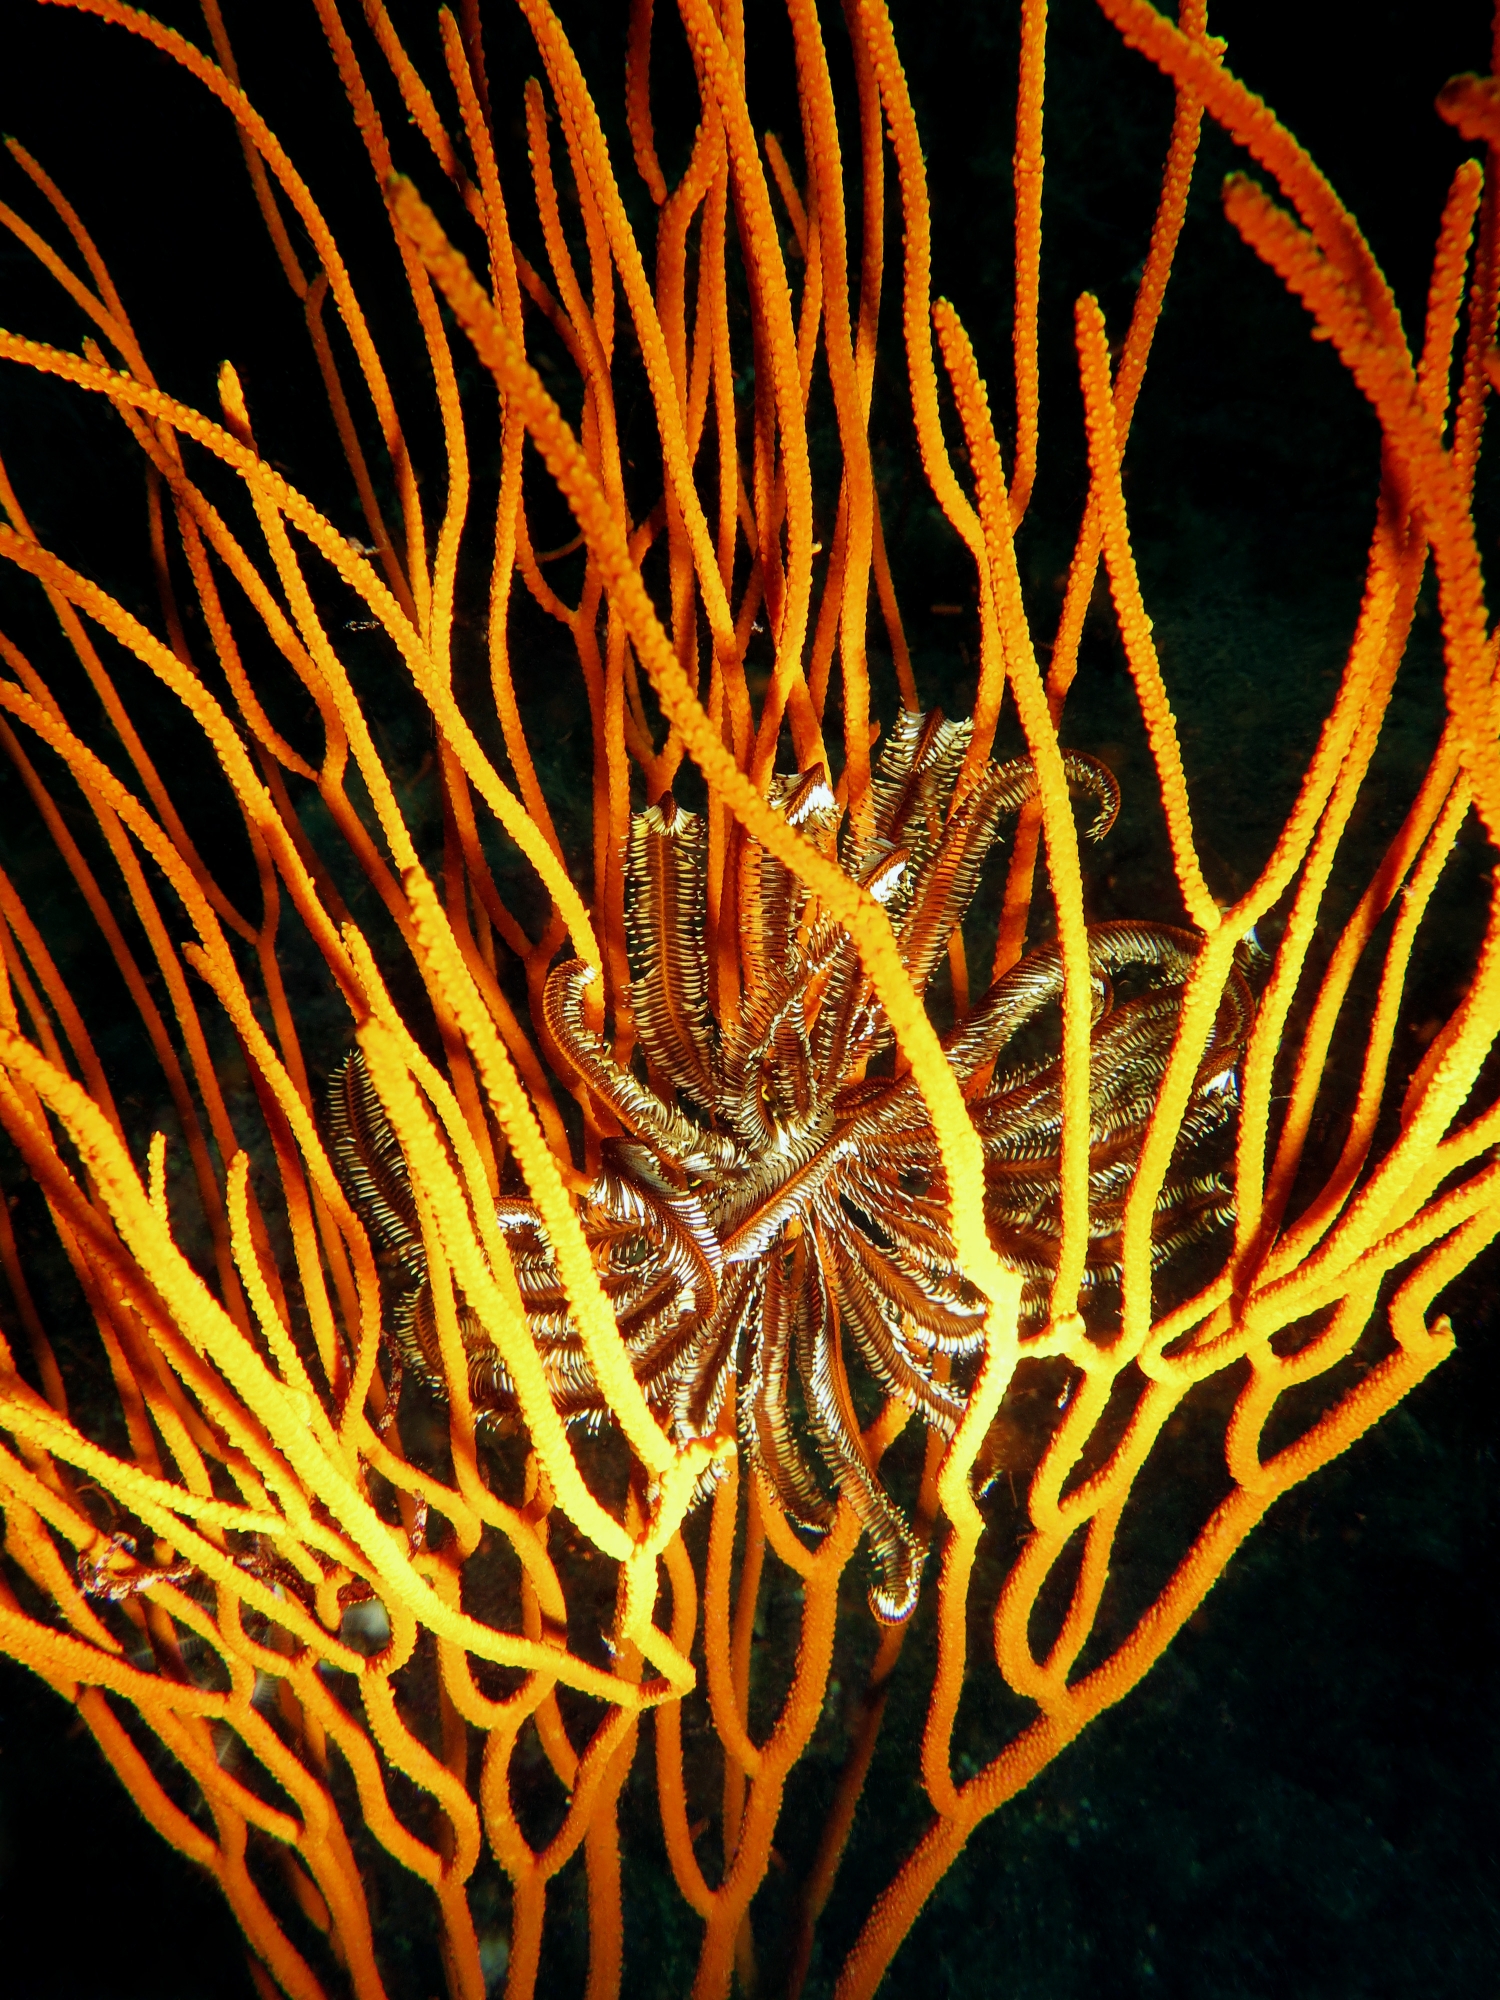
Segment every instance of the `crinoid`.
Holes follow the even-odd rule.
[[[710,1436],[722,1423],[734,1384],[741,1444],[794,1520],[817,1532],[833,1507],[802,1446],[809,1433],[829,1482],[855,1506],[880,1565],[871,1605],[884,1621],[905,1619],[914,1604],[922,1550],[864,1453],[843,1336],[877,1385],[950,1433],[964,1411],[963,1365],[982,1343],[983,1301],[958,1272],[943,1166],[921,1095],[909,1076],[870,1073],[893,1039],[851,939],[778,860],[752,846],[741,871],[743,995],[736,1019],[719,1021],[711,1010],[705,950],[705,825],[669,797],[633,818],[627,862],[630,1003],[650,1082],[617,1060],[584,1019],[590,967],[573,960],[550,973],[543,1003],[550,1036],[621,1136],[608,1138],[580,1215],[643,1388],[680,1438]],[[984,764],[956,799],[970,725],[903,712],[875,771],[867,828],[837,803],[821,769],[772,781],[769,803],[886,906],[913,986],[923,992],[969,906],[986,853],[1036,787],[1029,760]],[[979,1082],[970,1104],[985,1146],[987,1213],[996,1247],[1026,1273],[1025,1317],[1043,1316],[1058,1242],[1061,1064],[1044,1030],[1063,993],[1060,953],[1048,944],[1000,978],[944,1039],[956,1075]],[[1089,1290],[1113,1279],[1125,1198],[1173,1041],[1183,982],[1197,952],[1194,934],[1150,923],[1104,923],[1089,930],[1094,975]],[[431,1382],[441,1379],[422,1241],[403,1159],[357,1053],[337,1073],[331,1101],[335,1149],[347,1187],[384,1243],[393,1269],[391,1331],[406,1360]],[[1236,973],[1202,1061],[1156,1221],[1158,1259],[1232,1218],[1223,1184],[1194,1161],[1236,1104],[1235,1067],[1253,1012],[1246,983]],[[598,1423],[606,1416],[534,1205],[513,1199],[498,1208],[556,1405],[567,1419]],[[462,1315],[475,1409],[503,1422],[516,1402],[494,1345]],[[1119,804],[1114,777],[1091,757],[1068,753],[1069,783],[1099,807],[1091,836],[1107,833]]]

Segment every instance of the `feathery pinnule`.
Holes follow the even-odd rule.
[[[539,75],[487,67],[477,0],[438,10],[430,71],[383,0],[311,0],[388,264],[383,279],[339,246],[345,194],[301,173],[246,86],[219,0],[204,0],[209,52],[119,0],[73,0],[184,70],[231,120],[367,543],[341,529],[257,439],[266,357],[234,354],[205,414],[159,383],[78,196],[20,145],[0,225],[80,316],[77,351],[0,329],[0,359],[63,384],[140,450],[154,621],[47,546],[0,466],[0,555],[41,639],[0,637],[0,736],[23,820],[80,900],[56,920],[25,855],[0,874],[0,1110],[23,1221],[1,1202],[0,1441],[0,1645],[69,1699],[152,1827],[215,1877],[245,1934],[258,1993],[380,2000],[391,1971],[381,1870],[420,1883],[454,2000],[540,1990],[565,1869],[584,1872],[590,2000],[626,1980],[632,1845],[650,1816],[698,1938],[698,2000],[754,1990],[769,1953],[801,1993],[857,1818],[915,1604],[935,1600],[925,1726],[904,1767],[932,1818],[865,1916],[835,1990],[867,1997],[968,1837],[1150,1669],[1274,1500],[1349,1446],[1453,1348],[1435,1301],[1500,1229],[1491,1053],[1500,1024],[1500,905],[1488,908],[1466,984],[1407,1077],[1397,1058],[1470,812],[1500,830],[1495,671],[1472,508],[1500,291],[1495,156],[1459,168],[1442,211],[1419,350],[1356,222],[1186,0],[1175,26],[1143,0],[1100,0],[1103,13],[1172,81],[1176,105],[1149,247],[1120,347],[1090,293],[1074,318],[1088,473],[1045,678],[1022,562],[1046,450],[1039,360],[1047,7],[1020,0],[1011,407],[997,414],[958,313],[934,299],[927,167],[885,0],[789,0],[799,134],[762,132],[756,44],[738,0],[631,1],[624,37],[624,154],[549,0],[520,0]],[[1306,308],[1381,424],[1384,474],[1344,668],[1279,834],[1227,904],[1194,827],[1195,762],[1171,708],[1183,663],[1157,634],[1133,543],[1124,455],[1181,235],[1205,115],[1277,183],[1229,182],[1228,219]],[[1090,842],[1109,838],[1120,790],[1066,709],[1102,558],[1152,764],[1179,922],[1090,922]],[[970,716],[938,713],[906,640],[873,412],[896,403],[934,502],[973,564],[980,640]],[[1121,1618],[1111,1574],[1192,1391],[1222,1384],[1221,1486],[1157,1594]],[[1443,623],[1445,726],[1383,852],[1361,830],[1431,551]],[[879,1629],[840,1773],[782,1936],[756,1895],[783,1856],[787,1792],[863,1642],[862,1570]],[[1033,1715],[975,1763],[959,1715],[965,1691],[992,1676]],[[1007,864],[990,985],[972,992],[965,924],[997,846]],[[1494,91],[1472,78],[1443,94],[1443,115],[1489,140]],[[113,998],[77,979],[69,921],[119,977]],[[885,301],[888,204],[903,230],[899,302]],[[982,1567],[984,1535],[1024,1511],[1026,1532]],[[415,771],[392,745],[399,715],[432,751]],[[577,707],[576,749],[544,719],[547,696]],[[492,1916],[491,1866],[509,1882],[508,1929]],[[153,1130],[128,1063],[152,1065]]]

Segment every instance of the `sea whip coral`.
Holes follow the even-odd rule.
[[[670,189],[656,153],[650,9],[631,10],[627,117],[637,177],[658,210],[653,275],[585,78],[546,0],[524,0],[547,88],[521,92],[532,183],[503,188],[492,133],[513,111],[486,72],[476,8],[438,15],[445,74],[439,91],[409,59],[381,0],[357,48],[332,0],[312,0],[383,198],[443,427],[446,485],[424,491],[406,439],[411,388],[382,358],[354,276],[307,184],[243,91],[215,0],[204,0],[211,54],[115,0],[78,0],[198,77],[234,121],[287,284],[300,302],[363,522],[339,527],[262,455],[252,366],[208,417],[172,397],[144,354],[84,221],[47,169],[11,144],[42,228],[7,208],[0,218],[66,289],[92,330],[76,352],[0,332],[0,354],[107,404],[140,448],[146,470],[161,633],[43,545],[7,478],[0,555],[42,590],[60,636],[45,674],[11,637],[0,640],[0,732],[26,810],[55,846],[124,986],[172,1106],[172,1131],[136,1150],[81,997],[23,886],[1,881],[0,1113],[48,1234],[0,1214],[0,1642],[75,1705],[152,1825],[216,1875],[268,1992],[385,1991],[362,1871],[371,1842],[431,1888],[454,1995],[479,1996],[493,1940],[468,1887],[486,1848],[510,1882],[507,1992],[534,1991],[550,1882],[582,1850],[589,1909],[589,1993],[619,1990],[623,1935],[618,1814],[649,1712],[661,1830],[678,1891],[704,1922],[696,1992],[751,1984],[761,1884],[790,1775],[828,1693],[843,1575],[867,1529],[885,1568],[885,1615],[900,1620],[936,1542],[937,1651],[919,1777],[934,1812],[926,1834],[869,1913],[839,1992],[870,1993],[932,1887],[979,1823],[1148,1670],[1274,1498],[1343,1449],[1451,1350],[1431,1302],[1500,1227],[1499,1117],[1480,1076],[1500,1022],[1500,928],[1492,908],[1467,990],[1409,1079],[1390,1073],[1404,987],[1425,916],[1470,808],[1500,837],[1500,752],[1470,499],[1492,360],[1498,255],[1492,172],[1460,168],[1441,222],[1423,347],[1409,350],[1389,289],[1349,213],[1273,116],[1226,69],[1196,4],[1100,1],[1178,93],[1163,193],[1129,328],[1114,360],[1097,303],[1081,299],[1075,323],[1091,479],[1044,682],[1021,592],[1014,538],[1035,476],[1044,7],[1025,0],[1017,152],[1016,454],[1007,476],[972,351],[956,313],[931,300],[920,143],[881,0],[848,0],[852,124],[842,127],[827,51],[836,23],[791,0],[804,170],[757,132],[745,88],[744,20],[728,2],[681,0],[701,103],[687,167]],[[1381,425],[1385,454],[1365,590],[1342,677],[1284,830],[1260,874],[1223,908],[1194,838],[1191,784],[1134,563],[1121,460],[1188,195],[1203,114],[1247,148],[1291,208],[1249,178],[1226,188],[1234,227],[1302,300]],[[791,1038],[729,1114],[747,1133],[835,1017],[835,965],[889,1038],[888,1064],[841,1086],[919,1105],[925,1186],[952,1310],[983,1337],[932,1338],[940,1316],[924,1279],[882,1325],[863,1326],[881,1403],[789,1397],[740,1451],[732,1405],[767,1385],[717,1377],[691,1422],[658,1394],[630,1317],[643,1301],[601,1171],[639,1195],[649,1272],[710,1269],[743,1218],[717,1207],[698,1148],[725,1137],[691,1086],[708,1015],[731,1048]],[[1040,839],[1058,1043],[1027,1079],[953,1059],[972,1011],[961,894],[915,901],[936,915],[921,952],[881,888],[895,848],[890,767],[871,758],[877,721],[916,737],[921,703],[893,592],[868,422],[875,378],[889,166],[900,206],[906,387],[923,469],[974,560],[983,652],[972,715],[928,809],[925,859],[959,854],[1010,690],[1026,753],[991,989],[1026,964]],[[1161,793],[1185,939],[1174,962],[1169,1040],[1118,1095],[1060,734],[1084,616],[1103,562]],[[1111,1550],[1166,1422],[1198,1384],[1221,1377],[1232,1408],[1223,1442],[1226,1491],[1156,1598],[1119,1630],[1103,1624]],[[1446,730],[1387,853],[1352,883],[1345,856],[1431,550],[1446,656]],[[592,726],[592,881],[586,887],[560,831],[510,651],[517,584],[569,635]],[[953,1742],[986,1486],[1020,1471],[1028,1523],[993,1614],[994,1661],[1007,1686],[1035,1706],[1013,1741],[961,1783]],[[1163,1200],[1187,1198],[1172,1176],[1204,1110],[1230,1077],[1240,1098],[1230,1239],[1164,1308],[1153,1287]],[[381,1224],[318,1086],[288,967],[339,997],[370,1097],[365,1135],[400,1161],[404,1236]],[[801,1903],[790,1984],[800,1986],[880,1722],[870,1701]],[[377,730],[396,675],[434,742],[435,837]],[[996,1122],[1020,1159],[1037,1138],[1046,1256],[1024,1270],[1012,1205],[992,1200]],[[159,716],[198,734],[221,816],[209,851],[152,746]],[[785,1688],[751,1672],[767,1567],[800,1585],[800,1632]],[[809,1547],[785,1511],[805,1415],[840,1485]],[[1351,1108],[1328,1075],[1328,1052],[1357,967],[1380,968]],[[443,1419],[398,1412],[392,1294],[421,1288],[407,1345],[443,1390]],[[934,1423],[910,1517],[884,1505],[881,1463],[917,1403]],[[381,65],[436,169],[429,202],[394,160],[365,62]],[[475,559],[487,570],[488,700],[457,670],[455,628]],[[679,868],[673,786],[702,783],[688,894],[641,902],[651,871]],[[1081,1310],[1103,1208],[1114,1202],[1118,1312]],[[755,1016],[770,909],[799,973],[774,1019]],[[697,925],[690,995],[647,947],[653,916]],[[1018,1386],[1040,1376],[1061,1388],[1030,1458],[1015,1449]],[[1100,1122],[1129,1104],[1129,1192],[1099,1183]],[[840,447],[837,491],[819,492],[809,413],[826,394]],[[1278,906],[1285,915],[1250,1024],[1246,940]],[[834,1318],[827,1285],[807,1385],[860,1346]],[[100,1352],[98,1380],[64,1379],[56,1335],[86,1325]],[[1309,957],[1336,882],[1355,911],[1321,969]],[[1346,1118],[1332,1167],[1314,1170],[1307,1139],[1320,1104]],[[476,1354],[512,1431],[493,1447],[476,1426]],[[874,591],[896,687],[871,689],[866,618]],[[946,952],[955,1026],[941,1036],[922,1003]],[[650,403],[653,443],[623,443],[621,384]],[[1488,137],[1485,85],[1458,86],[1444,109]],[[858,1208],[889,1271],[901,1265],[901,1226]],[[479,519],[475,440],[494,438],[494,505]],[[550,550],[532,532],[565,499],[577,534]],[[1046,1585],[1066,1602],[1040,1658],[1033,1616]],[[862,214],[846,211],[843,148],[858,133]],[[771,1288],[812,1262],[779,1208],[784,1260]],[[907,1629],[881,1639],[871,1689],[885,1685]],[[1283,1415],[1289,1392],[1323,1384],[1310,1420]],[[808,799],[847,848],[808,837]],[[81,714],[80,668],[112,735]],[[685,1751],[685,1710],[719,1752]]]

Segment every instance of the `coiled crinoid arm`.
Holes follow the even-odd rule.
[[[664,1102],[610,1055],[583,1019],[582,995],[595,973],[586,963],[573,959],[556,968],[547,979],[542,1003],[549,1032],[603,1104],[631,1131],[646,1141],[662,1159],[692,1173],[709,1174],[722,1172],[737,1163],[740,1151],[731,1137],[706,1130]]]

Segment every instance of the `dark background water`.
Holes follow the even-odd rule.
[[[1500,1988],[1495,1882],[1495,1279],[1488,1259],[1444,1300],[1459,1336],[1455,1355],[1348,1455],[1279,1503],[1152,1675],[979,1833],[931,1902],[881,1990],[899,1996],[1378,2000],[1419,1989],[1438,2000]],[[1181,729],[1212,882],[1222,894],[1244,886],[1280,824],[1348,643],[1378,474],[1376,427],[1327,348],[1222,220],[1216,191],[1234,151],[1211,130],[1128,462],[1134,540]],[[0,117],[65,182],[111,258],[163,382],[210,409],[218,359],[243,356],[265,447],[316,492],[337,478],[309,423],[304,376],[275,358],[298,326],[268,259],[238,248],[255,226],[228,121],[167,63],[99,24],[13,1],[5,11]],[[250,1993],[237,1930],[211,1886],[152,1835],[55,1696],[25,1671],[0,1661],[0,1993],[21,2000],[180,2000]],[[1242,1],[1212,11],[1231,63],[1304,140],[1364,224],[1411,326],[1419,322],[1437,216],[1461,147],[1430,105],[1449,74],[1489,66],[1483,6]],[[1059,0],[1052,17],[1044,267],[1042,476],[1020,555],[1038,630],[1050,631],[1082,487],[1082,453],[1070,349],[1071,300],[1087,285],[1120,331],[1144,253],[1171,109],[1170,92],[1083,0]],[[1003,429],[1008,401],[1014,8],[928,0],[893,10],[932,170],[935,288],[953,298],[972,332]],[[12,373],[0,384],[0,446],[44,537],[154,620],[138,550],[118,536],[121,505],[140,513],[134,468],[66,392]],[[972,586],[893,431],[880,457],[884,512],[923,695],[961,710],[974,668]],[[1156,826],[1129,801],[1150,795],[1118,651],[1103,618],[1091,622],[1069,733],[1121,770],[1128,815],[1095,896],[1099,914],[1172,915]],[[237,31],[249,84],[322,190],[360,172],[309,13],[291,0],[265,0]],[[916,1633],[808,1991],[822,1995],[862,1916],[926,1819],[910,1781],[924,1636]],[[657,1855],[645,1835],[627,1851],[628,1993],[674,1999],[688,1989],[695,1924],[663,1891]],[[1395,822],[1436,733],[1440,676],[1430,604],[1424,607],[1360,838]],[[1490,858],[1472,837],[1454,861],[1440,918],[1452,934],[1413,1006],[1450,1007]],[[75,321],[7,243],[0,251],[6,325],[74,345]],[[835,1716],[799,1773],[782,1840],[792,1881],[845,1740]],[[615,117],[623,8],[562,8],[607,117]],[[772,89],[786,34],[773,17],[751,34],[760,122],[794,134],[794,107]],[[497,101],[536,65],[513,22],[496,14],[490,57]],[[438,1991],[429,1950],[413,1936],[392,1993]],[[348,225],[361,248],[379,241],[351,194]],[[565,1952],[547,1991],[582,1990]],[[546,692],[541,638],[522,668]]]

